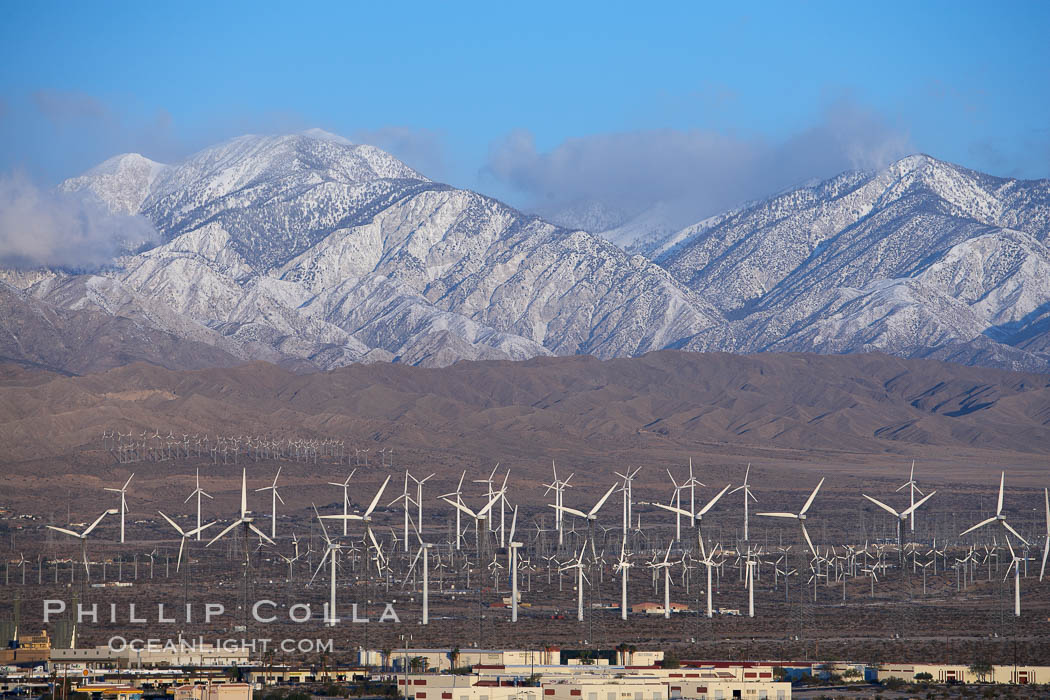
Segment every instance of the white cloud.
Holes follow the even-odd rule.
[[[113,215],[99,200],[84,194],[70,194],[41,190],[20,173],[0,176],[0,266],[19,268],[58,267],[79,270],[91,270],[104,266],[122,252],[158,240],[156,229],[142,216]]]
[[[845,100],[828,107],[819,123],[778,142],[759,137],[747,137],[711,130],[647,130],[596,135],[567,140],[549,152],[538,152],[531,132],[515,131],[491,149],[485,172],[531,199],[531,206],[547,211],[572,203],[595,202],[614,210],[638,213],[660,202],[682,226],[805,181],[831,176],[845,170],[877,168],[910,152],[908,136],[891,128],[877,115]]]

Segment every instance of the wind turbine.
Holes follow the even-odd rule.
[[[283,504],[285,503],[277,490],[277,482],[282,467],[279,467],[271,486],[256,489],[256,493],[268,490],[272,491],[272,506],[271,529],[271,538],[276,539],[276,533],[277,511],[276,505],[278,500]]]
[[[788,518],[797,520],[800,525],[802,534],[815,558],[817,554],[811,539],[805,526],[806,515],[825,479],[822,477],[820,481],[812,492],[799,513],[775,512],[757,513],[757,515],[767,517]]]
[[[613,484],[590,510],[586,512],[560,505],[547,504],[561,512],[565,512],[584,519],[588,523],[592,553],[596,557],[594,541],[594,526],[598,512],[610,496],[616,490],[617,485]]]
[[[584,618],[583,590],[585,581],[589,583],[584,573],[583,555],[586,548],[584,547],[579,550],[577,557],[571,560],[572,563],[559,568],[559,573],[572,569],[576,569],[578,573],[577,582],[578,602],[577,619],[582,622]]]
[[[458,507],[462,505],[462,486],[466,473],[465,470],[461,473],[461,477],[455,491],[450,493],[439,496],[439,499],[446,500],[448,497],[455,496],[456,500],[453,504],[456,508],[456,525],[455,546],[456,550],[460,550],[461,546],[462,533],[461,520],[461,509]]]
[[[931,493],[923,496],[923,498],[916,502],[913,501],[911,505],[903,511],[898,512],[890,506],[876,499],[865,494],[862,494],[863,497],[897,518],[897,538],[898,550],[901,551],[902,543],[902,533],[904,520],[914,515],[915,510],[919,507],[937,492],[932,490]]]
[[[996,515],[981,522],[969,528],[960,534],[960,537],[991,523],[998,522],[1010,533],[1019,539],[1024,544],[1029,544],[1006,520],[1006,516],[1002,513],[1004,502],[1004,492],[1005,472],[1002,472],[998,496]]]
[[[921,495],[925,495],[918,487],[914,476],[915,462],[913,459],[911,466],[909,480],[896,489],[898,492],[905,488],[909,488],[910,500],[910,504],[914,509],[915,499],[915,493],[917,492]],[[914,519],[914,510],[911,510],[910,521],[910,530],[914,531],[915,522]]]
[[[703,516],[709,512],[720,499],[730,488],[732,484],[727,484],[722,490],[711,499],[697,512],[691,513],[683,509],[656,503],[650,504],[667,511],[683,514],[692,519],[697,529],[698,538],[702,550],[704,546],[701,525]]]
[[[417,506],[417,521],[416,525],[417,529],[420,534],[423,532],[423,484],[427,481],[435,476],[433,472],[432,474],[422,479],[418,479],[414,476],[410,477],[416,482],[417,492],[416,502]]]
[[[352,514],[318,516],[322,519],[334,519],[346,521],[351,520],[364,522],[366,529],[366,533],[369,539],[376,550],[379,557],[383,558],[382,552],[380,547],[371,528],[372,514],[379,502],[392,476],[388,475],[384,481],[366,510],[362,515]]]
[[[1009,577],[1011,568],[1013,569],[1015,581],[1014,600],[1014,613],[1015,617],[1020,617],[1020,565],[1021,560],[1016,554],[1008,538],[1006,538],[1011,556],[1011,563],[1006,572],[1004,577],[1004,581]]]
[[[476,537],[476,544],[479,550],[481,549],[481,541],[480,536],[484,527],[480,524],[485,521],[488,513],[496,502],[503,496],[502,492],[497,492],[492,494],[486,505],[476,513],[460,501],[451,501],[446,497],[442,497],[442,500],[451,505],[459,511],[467,514],[474,520]]]
[[[629,554],[626,550],[626,540],[624,539],[621,545],[621,551],[619,559],[614,569],[621,574],[621,620],[627,620],[627,614],[628,571],[632,565],[629,560]]]
[[[197,535],[199,540],[199,535],[201,531],[215,524],[216,523],[209,523],[203,526],[194,529],[188,532],[183,530],[178,524],[161,511],[157,511],[180,535],[180,545],[176,565],[176,573],[180,572],[179,571],[185,543],[188,538]]]
[[[246,561],[250,561],[249,555],[248,538],[249,531],[254,532],[261,538],[273,544],[273,540],[254,525],[254,519],[248,515],[252,512],[247,509],[247,499],[246,468],[242,466],[242,480],[240,510],[240,514],[238,518],[210,541],[206,545],[207,548],[234,529],[239,525],[244,527],[244,537]]]
[[[77,532],[73,530],[50,525],[45,526],[49,529],[78,538],[81,542],[82,558],[85,570],[86,579],[90,578],[89,564],[86,552],[86,543],[88,536],[101,522],[107,515],[116,514],[119,512],[116,508],[104,511],[94,522],[81,532]]]
[[[1050,552],[1050,490],[1044,488],[1044,495],[1046,518],[1046,532],[1044,538],[1044,544],[1039,581],[1042,582],[1046,567],[1047,559]]]
[[[202,529],[201,504],[201,495],[212,500],[212,496],[203,491],[200,485],[199,476],[199,468],[196,469],[196,489],[185,499],[184,503],[196,496],[197,513],[196,514],[196,529],[195,529],[197,540],[200,542]]]
[[[347,536],[347,526],[349,518],[347,518],[349,504],[348,489],[349,483],[351,479],[356,472],[356,468],[354,468],[343,482],[328,482],[329,485],[334,485],[343,489],[343,537]]]
[[[568,477],[563,480],[558,480],[555,461],[552,459],[552,467],[554,478],[551,484],[547,484],[545,494],[553,490],[555,493],[555,503],[551,506],[555,508],[555,525],[558,535],[558,543],[559,551],[564,545],[563,513],[562,509],[565,488],[571,488],[569,482],[574,474],[572,472]]]
[[[648,564],[652,569],[663,569],[664,575],[664,619],[670,619],[670,601],[669,597],[670,575],[670,569],[676,562],[669,561],[669,557],[673,542],[669,544],[662,561]]]
[[[746,468],[744,481],[742,485],[735,488],[730,491],[730,495],[739,491],[743,490],[744,532],[744,541],[749,543],[749,499],[757,502],[757,498],[754,497],[750,490],[750,486],[748,481],[750,468],[750,462]]]
[[[327,615],[326,624],[333,627],[338,621],[336,614],[336,592],[337,558],[341,545],[337,542],[332,540],[329,536],[323,522],[314,504],[314,509],[322,530],[322,535],[326,543],[326,549],[310,581],[311,584],[324,566],[326,560],[330,560],[330,581],[329,602],[327,606]]]
[[[721,545],[717,544],[710,554],[704,553],[703,542],[701,539],[701,552],[702,556],[701,563],[705,565],[707,582],[706,589],[706,599],[707,604],[706,611],[706,615],[709,619],[713,617],[712,584],[712,570],[717,564],[714,560],[720,549]]]
[[[122,487],[118,489],[114,488],[105,488],[104,490],[120,494],[120,519],[121,523],[120,530],[120,543],[125,543],[125,517],[127,509],[126,498],[126,490],[134,476],[133,472]]]

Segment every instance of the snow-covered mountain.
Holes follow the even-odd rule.
[[[907,157],[878,172],[854,172],[788,191],[681,229],[655,230],[662,212],[619,213],[582,203],[561,213],[564,228],[490,198],[431,181],[381,150],[316,131],[280,136],[245,136],[204,150],[181,163],[164,166],[133,154],[116,157],[60,186],[67,191],[91,191],[118,213],[144,215],[159,229],[161,245],[119,259],[113,269],[90,275],[4,272],[0,280],[13,286],[0,299],[21,315],[57,327],[72,354],[80,328],[142,328],[135,338],[156,338],[183,358],[206,346],[225,361],[263,359],[299,367],[331,368],[354,362],[392,361],[441,367],[461,359],[522,359],[540,355],[589,353],[602,357],[631,356],[662,348],[730,351],[875,351],[1044,371],[1050,366],[1050,183],[990,177],[924,156]],[[50,354],[27,352],[13,333],[9,351],[46,364]],[[581,227],[601,228],[629,250]],[[69,314],[90,313],[90,324]]]
[[[679,244],[653,257],[677,278],[733,320],[728,329],[701,332],[686,347],[747,352],[774,350],[836,353],[878,350],[906,356],[924,356],[1015,367],[1047,368],[1047,318],[1050,302],[1050,180],[1026,181],[991,177],[925,156],[909,156],[878,172],[847,173],[813,186],[789,191],[681,233]]]
[[[383,151],[316,131],[280,136],[246,136],[206,149],[179,164],[161,165],[136,155],[119,156],[60,186],[67,191],[90,190],[117,212],[147,216],[162,234],[162,245],[119,260],[116,269],[95,275],[47,275],[26,290],[33,298],[61,309],[101,311],[240,357],[302,363],[328,368],[359,361],[389,360],[440,366],[462,359],[519,359],[548,354],[590,353],[603,357],[629,355],[679,345],[706,328],[725,324],[720,314],[647,258],[629,255],[597,236],[556,226],[478,194],[433,182]]]

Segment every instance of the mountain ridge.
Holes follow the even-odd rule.
[[[441,367],[462,359],[525,359],[544,355],[593,354],[604,359],[666,349],[739,352],[781,351],[837,353],[878,351],[1029,370],[1050,368],[1050,334],[1045,311],[1050,300],[1050,180],[1020,181],[986,175],[918,153],[880,170],[850,172],[776,194],[673,232],[650,236],[643,256],[579,229],[560,227],[475,192],[434,182],[379,149],[313,130],[277,136],[243,136],[209,147],[172,166],[132,154],[117,156],[59,186],[66,192],[90,191],[119,213],[146,216],[161,233],[159,246],[119,258],[112,269],[89,275],[2,275],[40,304],[68,312],[89,311],[125,317],[143,328],[214,347],[229,356],[325,370],[351,363],[385,361]],[[579,204],[578,216],[630,227],[646,219]]]

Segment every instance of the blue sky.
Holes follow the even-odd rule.
[[[719,169],[728,166],[740,183],[708,201],[695,213],[854,164],[869,165],[914,150],[998,175],[1050,177],[1050,3],[697,3],[663,4],[621,3],[339,3],[94,3],[8,2],[0,11],[0,172],[22,171],[40,183],[55,183],[119,152],[135,150],[162,161],[176,160],[208,144],[246,132],[292,131],[317,126],[386,148],[435,178],[495,194],[520,205],[584,198],[615,199],[638,183],[650,183],[649,202],[684,178],[717,185]],[[608,173],[603,185],[576,186]]]

